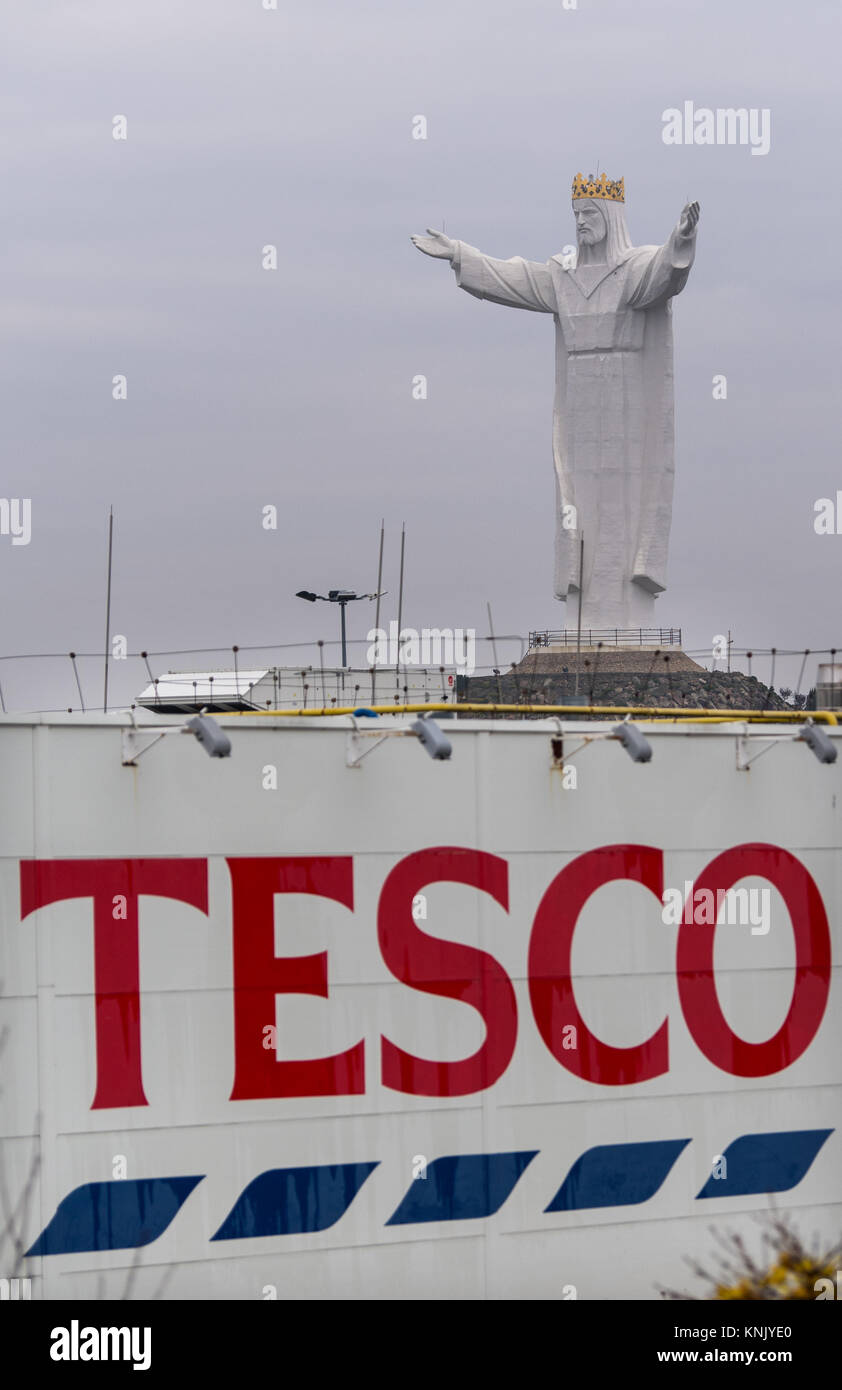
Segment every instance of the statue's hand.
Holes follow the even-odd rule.
[[[679,235],[686,237],[692,235],[694,232],[699,219],[700,211],[700,206],[698,200],[686,205],[682,211],[678,225]]]
[[[413,235],[411,239],[415,246],[425,254],[437,258],[452,260],[456,250],[457,243],[442,232],[427,228],[428,236]]]

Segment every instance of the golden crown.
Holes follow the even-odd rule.
[[[586,180],[581,173],[577,173],[573,181],[572,194],[572,199],[599,199],[624,203],[624,177],[617,181],[609,180],[604,172],[598,180],[589,174]]]

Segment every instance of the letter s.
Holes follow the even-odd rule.
[[[470,1094],[493,1085],[505,1071],[513,1055],[517,1032],[517,1007],[512,983],[501,965],[486,952],[425,934],[413,921],[412,902],[421,889],[434,882],[455,882],[483,890],[508,912],[508,867],[505,859],[480,851],[440,846],[408,855],[395,866],[385,880],[378,905],[378,936],[384,961],[395,977],[418,991],[467,1003],[481,1014],[488,1033],[483,1044],[472,1056],[460,1061],[442,1062],[416,1057],[381,1037],[382,1084],[405,1094],[432,1096]]]

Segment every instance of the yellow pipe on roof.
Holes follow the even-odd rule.
[[[839,723],[836,714],[827,710],[805,711],[719,710],[688,708],[678,711],[674,708],[627,706],[508,704],[473,704],[430,703],[426,704],[399,704],[367,706],[375,714],[417,714],[443,712],[456,713],[509,714],[524,713],[556,716],[587,715],[623,716],[632,715],[641,718],[654,718],[691,723],[753,722],[770,723],[805,722],[810,719],[835,726]],[[343,707],[252,710],[227,712],[222,717],[312,717],[352,715],[361,705]]]

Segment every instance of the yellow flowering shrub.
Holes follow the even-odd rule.
[[[816,1236],[807,1248],[790,1219],[771,1213],[761,1218],[764,1229],[761,1239],[764,1253],[757,1260],[751,1255],[743,1238],[732,1233],[723,1235],[713,1229],[711,1233],[721,1252],[716,1258],[716,1268],[709,1269],[695,1261],[686,1261],[694,1275],[708,1286],[706,1292],[695,1294],[661,1288],[660,1292],[663,1298],[685,1300],[763,1301],[778,1300],[816,1300],[819,1296],[818,1281],[828,1279],[836,1292],[836,1274],[842,1267],[842,1239],[822,1249]]]

